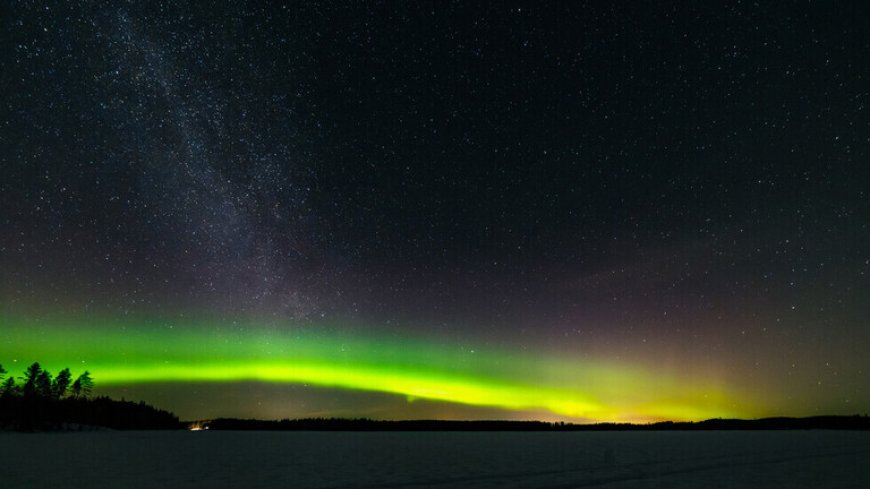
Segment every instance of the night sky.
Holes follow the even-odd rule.
[[[627,420],[868,413],[870,406],[870,11],[862,2],[704,2],[675,7],[651,3],[585,2],[477,5],[473,2],[302,2],[288,6],[201,2],[11,2],[0,5],[0,363],[16,376],[30,363],[93,373],[98,393],[150,402],[186,418],[348,416],[381,418]]]

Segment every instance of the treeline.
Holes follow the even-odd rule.
[[[617,423],[577,424],[558,422],[554,423],[538,421],[472,421],[428,420],[387,421],[382,420],[330,418],[267,420],[221,418],[193,423],[198,429],[219,430],[306,431],[672,431],[749,430],[802,430],[815,429],[870,430],[870,417],[855,415],[851,416],[820,416],[804,418],[769,418],[753,420],[725,419],[714,419],[697,422],[662,422],[646,424]]]
[[[17,385],[14,377],[5,378],[0,386],[0,397],[6,398],[11,397],[37,398],[57,400],[69,397],[73,399],[86,398],[90,395],[94,386],[90,373],[86,371],[81,374],[73,381],[69,368],[62,369],[55,378],[37,362],[27,367],[22,378],[23,384]],[[8,373],[0,364],[0,380]]]
[[[178,429],[183,427],[177,417],[169,412],[155,408],[142,402],[119,401],[104,397],[91,398],[94,382],[89,372],[85,371],[73,380],[72,374],[68,368],[63,369],[55,376],[41,367],[39,363],[35,363],[26,368],[19,384],[14,377],[6,377],[7,372],[0,364],[0,430],[35,431],[97,429],[102,428],[126,430],[137,429]]]
[[[657,423],[658,429],[685,430],[809,430],[816,429],[839,430],[870,430],[870,418],[865,415],[838,416],[828,415],[799,418],[781,417],[764,418],[753,420],[731,419],[712,419],[694,423],[681,423],[669,422]]]

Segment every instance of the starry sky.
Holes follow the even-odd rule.
[[[273,418],[317,416],[615,421],[867,413],[870,408],[870,64],[870,12],[862,2],[727,2],[672,6],[613,2],[534,3],[426,2],[299,2],[281,6],[251,2],[12,2],[0,8],[0,362],[12,373],[37,360],[50,369],[91,370],[99,393],[151,402],[189,419],[223,416]]]

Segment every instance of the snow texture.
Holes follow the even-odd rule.
[[[0,488],[204,488],[227,487],[283,488],[399,488],[403,487],[470,488],[698,488],[870,488],[870,433],[843,431],[791,431],[785,432],[569,432],[544,433],[428,432],[377,433],[351,432],[100,432],[28,434],[0,433]]]

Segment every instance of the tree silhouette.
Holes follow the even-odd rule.
[[[15,379],[12,377],[10,377],[2,382],[4,383],[0,385],[0,398],[8,397],[15,395]],[[3,365],[0,365],[0,380],[7,372]]]
[[[55,378],[52,385],[52,397],[56,399],[60,399],[64,397],[72,381],[69,368],[65,368],[59,372]]]
[[[0,386],[0,397],[8,397],[16,394],[16,389],[15,382],[14,378],[10,376],[4,380]],[[7,372],[0,364],[0,379],[2,379]]]
[[[74,398],[78,398],[80,397],[87,398],[90,394],[93,388],[94,384],[89,372],[85,371],[74,381],[70,390]]]
[[[25,370],[23,380],[24,380],[24,384],[22,388],[23,395],[26,397],[32,397],[37,395],[37,380],[42,372],[42,368],[38,362],[35,362]]]
[[[39,374],[36,379],[36,391],[37,395],[41,397],[46,398],[52,397],[53,389],[52,375],[48,371],[43,369]]]
[[[18,394],[18,386],[15,385],[15,380],[13,377],[9,377],[4,381],[0,387],[0,397],[9,397],[14,396]]]

